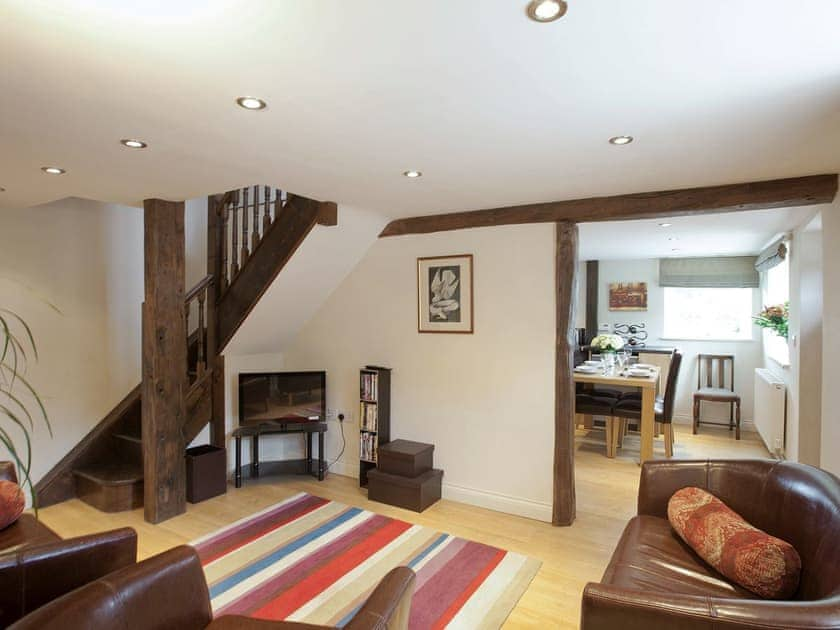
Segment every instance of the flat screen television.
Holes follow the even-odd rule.
[[[239,422],[243,425],[283,420],[303,421],[308,420],[324,420],[326,415],[326,372],[306,372],[239,373]]]

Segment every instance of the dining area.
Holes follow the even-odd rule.
[[[588,355],[574,367],[573,377],[576,384],[575,421],[577,426],[591,430],[597,428],[596,417],[603,420],[605,439],[605,456],[614,459],[618,450],[623,448],[629,431],[635,429],[639,435],[639,464],[654,458],[654,446],[657,438],[662,437],[665,457],[673,457],[674,438],[673,421],[676,391],[683,356],[677,348],[639,352],[625,346],[622,336],[603,334],[595,337],[589,344]]]

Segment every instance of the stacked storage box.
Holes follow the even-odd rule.
[[[421,512],[440,499],[443,470],[433,469],[433,457],[434,445],[404,440],[395,440],[379,447],[377,468],[368,471],[368,498],[377,501],[419,512]]]

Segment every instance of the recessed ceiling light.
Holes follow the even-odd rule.
[[[65,169],[58,167],[50,166],[48,167],[42,167],[41,170],[45,173],[53,175],[61,175],[67,172]]]
[[[634,138],[628,135],[622,135],[620,136],[616,136],[609,139],[609,143],[616,145],[625,145],[633,142]]]
[[[673,224],[667,222],[663,222],[658,224],[659,226],[665,228],[665,227],[669,227]]]
[[[120,142],[123,146],[134,149],[140,149],[145,148],[148,146],[146,142],[140,140],[134,139],[121,139]]]
[[[4,187],[0,187],[0,193],[6,192],[6,189]]]
[[[678,237],[674,236],[668,237],[667,241],[677,241],[679,240]]]
[[[566,2],[562,0],[532,0],[527,7],[527,15],[532,19],[538,22],[544,23],[556,20],[563,16],[566,12],[568,7]]]
[[[408,170],[403,172],[403,175],[408,178],[413,178],[411,179],[422,177],[422,172],[415,170]]]
[[[259,98],[250,96],[244,96],[236,99],[236,101],[239,106],[249,110],[259,110],[263,109],[267,107],[267,103],[263,100]]]
[[[672,248],[671,251],[673,252],[677,252],[682,251],[678,248]]]

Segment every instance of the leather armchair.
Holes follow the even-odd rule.
[[[840,628],[840,478],[809,466],[765,460],[726,460],[722,461],[654,461],[643,464],[638,499],[638,515],[629,522],[601,582],[588,584],[583,592],[581,630],[678,628],[688,630],[780,630]],[[730,583],[708,566],[673,533],[667,520],[667,501],[676,490],[693,485],[715,494],[752,524],[793,544],[801,556],[803,569],[798,592],[792,601],[765,601]]]
[[[213,621],[208,590],[199,559],[194,548],[181,546],[110,574],[44,606],[20,620],[9,629],[18,630],[86,630],[90,628],[127,628],[149,630],[197,630],[207,628],[215,630],[314,630],[323,626],[292,622],[258,620],[240,616],[223,616]],[[404,630],[407,626],[415,575],[408,567],[398,567],[385,576],[359,611],[345,627],[351,630]]]
[[[27,545],[6,553],[0,553],[0,627],[4,627],[45,604],[77,588],[116,570],[136,563],[137,537],[134,529],[124,528],[113,531],[46,543]]]

